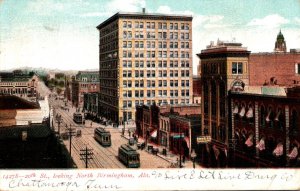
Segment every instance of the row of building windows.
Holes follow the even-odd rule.
[[[147,61],[146,63],[146,67],[149,68],[153,68],[153,69],[157,66],[159,68],[167,68],[168,66],[171,68],[176,68],[180,65],[178,65],[178,61],[169,61],[169,65],[167,61],[161,61],[161,60],[156,63],[155,61]],[[126,68],[131,68],[133,62],[130,60],[123,60],[123,67]],[[139,61],[137,60],[133,63],[135,63],[135,68],[145,68],[144,61]],[[190,67],[189,61],[187,59],[186,61],[182,60],[180,66],[181,68],[186,67]]]
[[[134,43],[134,47],[137,48],[144,48],[144,41],[135,41]],[[155,41],[146,41],[146,47],[149,48],[156,48]],[[123,41],[123,48],[132,48],[132,41]],[[180,42],[180,48],[184,48],[189,49],[190,47],[189,42]],[[167,48],[167,42],[158,41],[158,48]],[[178,48],[178,42],[169,42],[169,48],[174,49]]]
[[[100,75],[99,75],[101,80],[102,77],[102,79],[105,78],[117,78],[117,71],[113,70],[114,71],[101,71],[100,69]]]
[[[180,39],[183,40],[189,40],[190,38],[190,33],[186,32],[187,33],[169,32],[158,32],[157,34],[157,38],[160,39],[178,40],[180,34]],[[143,38],[150,39],[156,39],[156,33],[154,32],[148,32],[144,33],[144,31],[134,31],[134,38],[137,39],[145,39]],[[109,40],[112,40],[118,38],[116,37],[117,33],[113,33],[112,35],[109,35],[106,37],[101,38],[100,42],[103,43],[109,42]],[[133,31],[123,31],[123,39],[132,39],[133,35]],[[169,34],[169,38],[168,36]]]
[[[101,29],[100,32],[101,36],[103,36],[107,35],[107,34],[112,32],[113,31],[117,30],[118,28],[118,22],[114,22],[110,24]]]
[[[114,32],[113,32],[105,36],[101,36],[100,40],[100,44],[104,44],[109,43],[113,41],[118,39],[118,31]]]
[[[80,84],[80,87],[83,88],[97,89],[97,85],[95,84]]]
[[[137,58],[144,58],[144,51],[138,51],[124,50],[123,53],[123,58],[132,58],[133,54],[131,53],[134,52],[134,57]],[[156,58],[156,51],[147,51],[146,53],[146,57],[149,58]],[[167,51],[158,51],[157,53],[157,57],[160,58],[167,58]],[[187,51],[181,51],[180,54],[180,58],[189,58],[190,56],[189,52]],[[169,58],[178,58],[178,51],[170,51],[169,54]]]
[[[117,87],[117,80],[113,79],[115,80],[109,79],[111,80],[106,80],[102,79],[101,81],[100,79],[100,87]]]
[[[100,44],[100,53],[103,55],[110,51],[112,51],[118,49],[118,42],[116,41],[111,41],[111,42],[104,44]]]
[[[222,74],[226,73],[226,68],[225,64],[210,63],[208,63],[203,64],[203,70],[202,70],[204,74]],[[232,62],[231,69],[231,74],[243,74],[243,63],[241,62]],[[219,70],[218,65],[222,66]]]
[[[132,87],[133,83],[131,80],[124,80],[123,83],[123,88]],[[144,87],[144,80],[136,80],[134,81],[135,87]],[[168,85],[167,80],[159,80],[158,83],[158,87],[167,87]],[[147,83],[147,87],[156,87],[156,83],[155,80],[147,80],[146,85]],[[170,87],[178,87],[178,80],[170,80],[169,83]],[[189,84],[189,80],[181,80],[181,87],[189,87],[190,83]]]
[[[30,86],[30,83],[24,82],[0,82],[0,86],[2,87],[3,86]]]
[[[154,104],[155,100],[146,100],[146,102],[143,100],[135,100],[135,106],[132,105],[133,102],[129,100],[127,101],[123,101],[123,108],[130,108],[140,105],[145,105],[143,104],[150,105]],[[165,99],[161,99],[159,100],[158,101],[158,105],[166,105],[168,104],[175,105],[179,104],[179,99],[178,101],[178,99],[171,99],[169,100]],[[188,104],[190,103],[189,99],[181,99],[180,101],[181,101],[180,103],[183,104]]]
[[[163,29],[178,30],[179,28],[178,29],[179,24],[180,24],[180,29],[183,30],[189,30],[190,26],[189,23],[171,23],[168,24],[167,22],[159,22],[157,23],[158,29]],[[133,28],[133,22],[131,21],[123,21],[123,28]],[[140,21],[135,21],[134,24],[134,28],[144,28],[144,22]],[[146,22],[146,28],[149,29],[155,29],[156,22]],[[169,28],[168,27],[169,24]]]
[[[135,96],[136,97],[144,97],[144,90],[136,90],[134,91],[130,90],[127,90],[123,91],[123,97],[129,97],[129,98],[133,97],[133,91]],[[159,97],[164,97],[168,96],[168,90],[158,90],[158,92],[157,92]],[[180,91],[176,90],[169,90],[169,96],[173,97],[177,97],[179,96],[178,92]],[[155,90],[147,90],[147,97],[155,97]],[[181,90],[181,96],[189,96],[189,92],[188,88],[187,90],[182,89],[184,90]]]
[[[174,70],[169,71],[169,76],[167,70],[159,70],[158,72],[158,76],[155,71],[155,70],[150,71],[148,70],[146,75],[148,76],[146,77],[179,77],[178,72],[177,70],[173,71]],[[132,72],[131,70],[124,70],[123,73],[123,78],[130,77],[128,78],[133,77]],[[143,70],[137,71],[139,70],[135,70],[135,77],[144,77],[144,72]],[[181,77],[189,77],[190,75],[189,70],[181,70]]]
[[[10,88],[0,88],[0,94],[27,94],[27,93],[31,91],[26,88],[18,88],[14,89]]]

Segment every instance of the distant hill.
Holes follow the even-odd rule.
[[[36,74],[41,75],[47,75],[49,73],[63,73],[67,75],[73,75],[77,74],[79,70],[66,70],[56,69],[51,69],[39,67],[40,68],[26,67],[23,67],[19,68],[15,68],[8,70],[3,70],[3,72],[11,72],[15,70],[20,70],[30,73],[28,72],[34,71]],[[96,69],[92,69],[80,70],[81,71],[94,71],[99,70],[98,68]]]

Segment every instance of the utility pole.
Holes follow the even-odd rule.
[[[72,157],[71,154],[72,138],[73,136],[77,136],[75,134],[75,129],[73,128],[71,128],[71,124],[70,123],[70,128],[67,128],[69,139],[69,144],[70,142],[69,147],[70,156]]]
[[[93,158],[92,156],[93,154],[92,150],[94,149],[89,149],[88,150],[87,145],[85,149],[81,149],[80,152],[81,152],[80,155],[81,156],[80,160],[84,160],[85,162],[86,168],[88,168],[88,160],[94,159]]]

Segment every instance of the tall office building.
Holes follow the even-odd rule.
[[[140,13],[117,13],[96,27],[100,34],[99,56],[100,62],[100,81],[99,114],[117,123],[135,118],[135,106],[144,104],[149,105],[155,102],[157,104],[185,104],[192,103],[192,16],[155,14],[149,14],[144,11]]]

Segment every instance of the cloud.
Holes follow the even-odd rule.
[[[250,21],[247,25],[248,26],[258,26],[266,28],[277,28],[284,24],[286,24],[290,22],[289,20],[277,14],[272,14],[260,19],[256,18]]]
[[[51,15],[55,12],[58,12],[63,11],[66,5],[60,2],[55,2],[51,0],[46,0],[48,1],[29,1],[27,5],[27,10],[32,13],[37,15],[46,16]]]
[[[164,6],[166,5],[162,6],[159,6],[158,10],[157,8],[157,13],[170,14],[171,12],[171,8],[168,6]]]
[[[85,13],[78,16],[82,17],[108,17],[112,15],[112,12],[89,12],[91,13]]]
[[[295,17],[294,20],[299,26],[300,24],[300,17]]]
[[[56,28],[44,25],[43,26],[45,30],[46,28],[46,30],[51,32],[59,30],[57,29]]]
[[[112,0],[114,1],[109,1],[109,2],[106,6],[106,10],[109,10],[111,12],[123,11],[124,12],[141,12],[143,7],[144,9],[146,6],[146,1],[144,0],[125,0],[127,1],[121,0]]]

